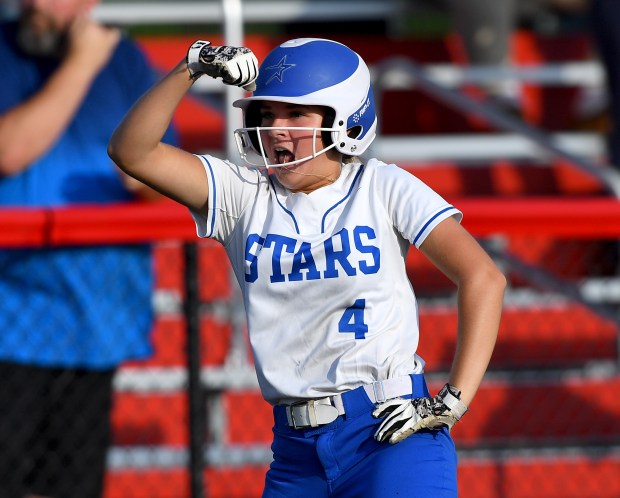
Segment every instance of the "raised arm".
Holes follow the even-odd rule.
[[[203,208],[207,204],[208,188],[206,175],[199,159],[190,153],[161,141],[172,120],[176,108],[193,84],[184,59],[135,103],[114,132],[108,146],[108,153],[113,161],[127,174],[180,203],[197,210]]]
[[[232,51],[239,50],[239,56],[247,57],[251,53],[253,73],[248,75],[230,75],[226,65],[232,61],[237,66],[234,56],[225,62],[218,61],[217,52],[224,47],[210,47],[208,42],[196,42],[190,49],[187,56],[171,71],[136,102],[115,131],[108,146],[108,154],[124,172],[174,200],[195,210],[205,209],[208,199],[208,187],[207,178],[201,162],[196,156],[188,152],[161,142],[162,138],[172,119],[176,108],[198,77],[207,74],[214,77],[222,77],[224,83],[242,86],[246,86],[256,78],[256,60],[249,50],[229,46]]]

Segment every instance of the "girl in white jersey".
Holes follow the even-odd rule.
[[[456,497],[456,452],[448,429],[466,413],[487,368],[498,332],[505,278],[475,240],[460,226],[461,213],[408,172],[375,159],[359,160],[374,138],[377,121],[368,68],[359,55],[340,43],[319,39],[296,39],[274,48],[259,67],[250,49],[235,47],[214,47],[200,40],[191,46],[185,59],[134,105],[110,141],[109,154],[125,172],[191,209],[199,237],[211,237],[223,243],[242,290],[257,373],[263,396],[274,407],[273,461],[267,475],[263,497]],[[253,91],[253,95],[234,102],[244,113],[244,128],[234,132],[241,155],[248,165],[238,165],[210,156],[198,156],[160,142],[177,106],[197,78],[205,74]],[[419,336],[416,298],[405,271],[405,256],[411,244],[423,252],[458,287],[458,343],[450,375],[444,388],[432,398],[424,381],[424,360],[416,354]]]

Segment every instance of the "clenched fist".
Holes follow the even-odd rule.
[[[254,82],[258,75],[258,62],[252,51],[245,47],[219,46],[212,46],[209,41],[198,40],[189,48],[186,59],[191,78],[195,80],[204,74],[216,78],[221,78],[224,84],[242,87],[252,92],[255,88]]]

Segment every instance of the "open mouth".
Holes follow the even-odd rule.
[[[282,148],[276,148],[274,151],[275,164],[284,164],[295,160],[295,155],[291,152],[286,149]]]

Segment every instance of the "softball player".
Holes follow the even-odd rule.
[[[377,121],[368,68],[360,56],[342,44],[322,39],[294,39],[275,48],[259,66],[250,49],[239,47],[214,47],[200,40],[192,45],[183,61],[139,101],[121,123],[110,142],[109,153],[124,171],[190,208],[200,237],[211,237],[223,243],[242,291],[258,379],[264,398],[274,407],[273,461],[266,477],[264,497],[456,497],[456,452],[448,430],[464,415],[480,384],[492,352],[498,329],[505,279],[488,256],[459,223],[462,213],[411,174],[377,159],[360,159],[375,137]],[[254,92],[234,103],[244,114],[244,127],[234,133],[244,166],[209,156],[197,156],[160,142],[176,107],[195,80],[205,74]],[[458,285],[459,320],[458,343],[451,374],[444,388],[432,398],[424,381],[424,360],[416,354],[419,337],[416,297],[405,272],[405,256],[412,243]]]

